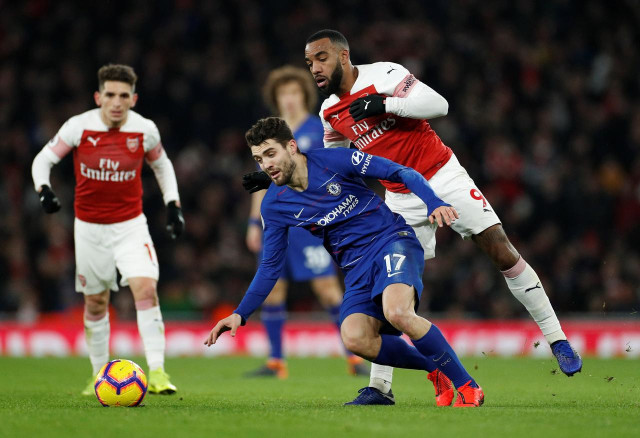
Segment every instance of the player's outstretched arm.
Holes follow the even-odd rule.
[[[208,346],[215,344],[220,335],[226,331],[230,331],[231,336],[234,337],[238,328],[242,323],[242,319],[240,315],[234,313],[229,316],[219,321],[214,327],[205,341],[204,344]]]
[[[403,183],[407,188],[418,196],[428,206],[428,215],[432,223],[436,221],[441,227],[443,222],[449,224],[457,216],[457,212],[448,204],[439,198],[423,175],[411,168],[403,166],[385,158],[371,155],[358,151],[333,149],[335,150],[325,150],[324,153],[334,170],[340,170],[344,175],[370,178],[374,178]],[[440,207],[449,207],[438,210]]]

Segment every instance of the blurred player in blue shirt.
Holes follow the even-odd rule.
[[[424,177],[414,170],[385,159],[350,149],[320,149],[301,153],[290,129],[283,119],[272,117],[260,120],[245,134],[254,158],[274,182],[266,192],[261,208],[264,237],[263,259],[251,285],[234,313],[216,324],[204,344],[211,346],[223,332],[230,330],[232,335],[263,302],[278,279],[284,266],[290,228],[304,228],[320,239],[344,274],[346,291],[340,310],[341,334],[345,346],[353,353],[382,365],[429,371],[436,367],[450,378],[459,393],[454,407],[479,407],[485,399],[482,390],[464,368],[453,350],[437,327],[415,313],[422,292],[423,250],[413,231],[399,215],[392,213],[380,198],[363,183],[362,176],[403,183],[427,205],[429,221],[450,225],[457,217],[456,211],[437,197]],[[412,347],[398,336],[405,333],[412,341]],[[383,394],[390,404],[394,403],[393,393]],[[377,388],[365,387],[363,391],[380,392]]]
[[[339,312],[343,294],[343,289],[337,276],[333,262],[320,240],[307,231],[298,227],[289,230],[289,241],[284,270],[261,308],[261,318],[269,339],[270,353],[267,363],[258,369],[245,374],[248,377],[270,376],[285,378],[289,375],[283,352],[283,326],[286,320],[286,298],[289,281],[302,282],[309,281],[312,289],[333,320],[338,324]],[[269,74],[263,89],[264,100],[273,112],[283,118],[292,130],[300,151],[305,152],[318,148],[323,148],[323,127],[319,117],[311,114],[315,109],[317,98],[316,86],[306,70],[291,66],[285,66],[274,70]],[[251,207],[246,239],[247,247],[260,258],[262,254],[262,225],[260,219],[260,207],[266,191],[259,191],[252,194]],[[354,375],[369,375],[369,368],[360,357],[347,352],[348,371]]]

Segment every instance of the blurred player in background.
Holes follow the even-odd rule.
[[[439,197],[456,208],[460,216],[451,227],[465,239],[472,239],[502,273],[511,292],[526,308],[538,325],[551,347],[561,370],[569,377],[581,370],[582,360],[568,342],[537,274],[525,261],[509,241],[495,212],[451,151],[431,128],[426,119],[447,115],[448,102],[429,87],[419,81],[402,65],[386,62],[355,66],[351,64],[348,42],[342,34],[333,30],[322,30],[308,38],[305,49],[305,59],[319,89],[328,97],[322,104],[320,113],[324,127],[324,147],[349,147],[352,142],[359,150],[386,158],[417,170],[428,180]],[[435,257],[435,227],[429,223],[425,204],[404,185],[396,182],[381,181],[386,188],[386,203],[392,211],[402,215],[415,231],[425,251],[425,259]],[[392,368],[373,364],[370,385],[381,394],[391,390]],[[450,384],[445,377],[429,374],[436,388],[436,396],[449,400]],[[383,397],[365,397],[362,392],[358,399],[364,404],[374,404]]]
[[[257,273],[238,307],[232,315],[218,322],[204,343],[210,347],[224,331],[231,330],[232,337],[269,294],[284,266],[290,228],[304,228],[323,241],[324,246],[344,273],[346,290],[340,312],[342,339],[349,350],[377,363],[411,369],[426,370],[436,366],[449,376],[459,393],[454,407],[479,407],[484,401],[483,391],[463,367],[455,353],[437,327],[415,313],[421,295],[424,252],[413,231],[401,216],[391,212],[382,199],[364,184],[363,178],[378,178],[402,183],[410,187],[428,206],[427,218],[438,226],[451,222],[457,215],[456,210],[437,197],[424,177],[414,170],[386,159],[347,149],[315,149],[304,154],[299,151],[291,130],[282,119],[273,117],[260,120],[247,132],[246,137],[254,158],[274,182],[267,191],[261,209],[264,232],[264,256]],[[393,404],[393,393],[385,393],[388,404]],[[412,340],[412,347],[399,336],[405,334]]]
[[[289,281],[303,282],[309,281],[312,289],[333,320],[338,324],[340,306],[342,301],[343,291],[331,258],[323,246],[322,241],[302,228],[291,228],[289,232],[289,243],[284,272],[261,307],[261,318],[267,333],[270,345],[270,355],[267,363],[262,367],[245,375],[248,376],[273,376],[284,379],[289,375],[283,352],[283,326],[286,320],[286,298]],[[301,151],[305,152],[317,148],[323,148],[323,127],[320,118],[310,113],[315,110],[317,102],[317,91],[312,79],[304,69],[291,66],[285,66],[272,71],[268,77],[263,90],[264,101],[276,115],[282,117],[291,128]],[[260,208],[265,191],[253,192],[246,240],[248,248],[260,257],[262,248],[262,223],[260,217]],[[347,353],[348,372],[355,375],[369,375],[369,368],[360,357]]]
[[[32,165],[32,174],[35,187],[45,212],[54,213],[62,206],[51,188],[50,179],[51,168],[72,151],[76,178],[74,235],[76,266],[76,290],[85,295],[84,321],[86,340],[94,377],[109,358],[110,327],[108,310],[110,291],[118,291],[116,268],[122,276],[120,286],[130,286],[137,312],[137,321],[149,369],[149,393],[175,394],[176,389],[164,370],[165,339],[164,326],[157,293],[159,270],[157,257],[142,208],[142,190],[141,173],[143,160],[150,165],[161,189],[168,213],[167,228],[173,239],[182,234],[185,225],[181,210],[177,182],[172,164],[164,151],[156,125],[132,110],[138,97],[135,91],[137,77],[131,66],[110,64],[98,69],[99,90],[93,93],[97,108],[70,118],[35,158]],[[93,394],[93,377],[82,394]]]

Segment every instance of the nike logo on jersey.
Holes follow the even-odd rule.
[[[539,288],[541,289],[541,286],[539,282],[536,285],[536,286],[526,289],[525,292],[526,293],[532,290]]]
[[[388,278],[404,273],[401,270],[401,272],[389,273],[388,274]]]
[[[394,68],[392,68],[386,73],[389,74],[393,71],[397,69]]]
[[[485,209],[487,208],[483,209],[483,212],[491,212],[491,210],[489,209]]]
[[[99,137],[95,139],[91,136],[89,136],[88,135],[87,140],[92,143],[95,148],[97,144],[97,142],[102,138],[100,137]]]
[[[371,102],[372,101],[368,101],[364,100],[365,104],[364,111],[366,111],[368,107],[368,106]]]
[[[294,214],[294,216],[297,220],[299,218],[304,209],[303,207],[297,214]]]
[[[340,114],[335,114],[331,116],[331,118],[335,118],[339,121],[340,120],[339,115]]]

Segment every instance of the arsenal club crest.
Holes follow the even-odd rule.
[[[126,145],[129,151],[133,153],[134,152],[138,149],[139,145],[139,138],[137,137],[133,137],[131,138],[127,138],[126,143]]]

